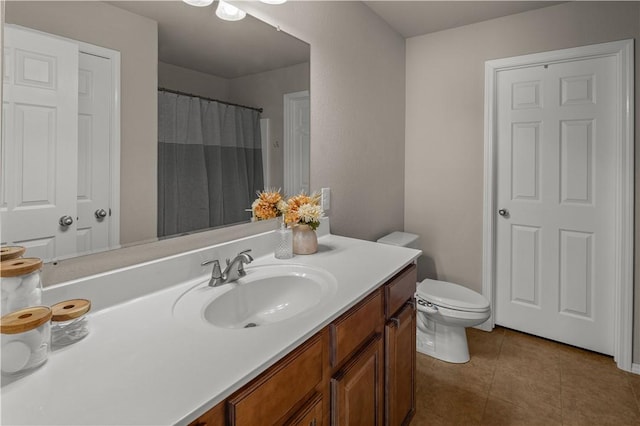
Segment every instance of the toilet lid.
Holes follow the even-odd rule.
[[[452,283],[437,280],[425,279],[417,285],[417,295],[429,302],[435,305],[457,310],[461,310],[477,312],[485,311],[489,309],[489,302],[485,297],[478,293],[460,285]]]

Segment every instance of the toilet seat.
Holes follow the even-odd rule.
[[[458,311],[475,312],[485,312],[490,309],[489,302],[481,294],[460,285],[443,281],[429,279],[425,279],[417,285],[416,297],[436,306]]]

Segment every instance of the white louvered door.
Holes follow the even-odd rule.
[[[613,280],[615,247],[612,208],[615,204],[615,153],[617,87],[615,58],[610,56],[541,66],[499,71],[497,83],[498,167],[497,186],[498,201],[496,265],[497,274],[495,315],[497,324],[607,354],[613,354],[614,346]]]

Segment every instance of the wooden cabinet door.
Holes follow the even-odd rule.
[[[414,305],[407,302],[404,308],[388,321],[385,327],[385,349],[386,355],[385,378],[385,425],[390,426],[408,425],[415,411],[415,379],[416,335],[416,315]]]
[[[377,334],[368,344],[339,370],[331,380],[331,394],[332,402],[331,425],[353,425],[374,426],[383,425],[383,375],[384,371],[383,358],[383,343],[381,335]]]
[[[303,408],[299,410],[297,414],[292,417],[289,421],[285,423],[285,426],[323,426],[323,403],[321,394],[316,394],[316,396],[309,401]]]

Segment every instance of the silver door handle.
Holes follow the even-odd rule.
[[[74,221],[72,217],[67,215],[63,215],[59,220],[59,222],[60,226],[65,227],[67,227],[73,224]]]
[[[498,209],[498,214],[505,217],[509,216],[509,211],[506,209],[500,209],[499,211]]]
[[[96,219],[102,219],[106,217],[107,216],[107,212],[103,209],[100,209],[96,210],[94,214],[95,214]]]

